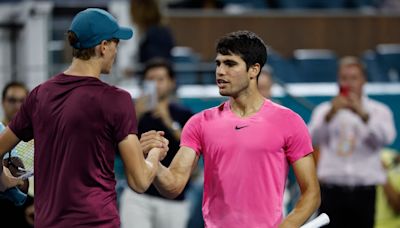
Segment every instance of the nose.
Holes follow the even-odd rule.
[[[225,70],[222,65],[218,66],[216,68],[216,74],[217,76],[221,76],[225,74]]]

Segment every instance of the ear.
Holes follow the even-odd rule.
[[[108,42],[104,40],[100,43],[100,55],[103,56],[104,55],[108,45]]]
[[[254,65],[250,66],[248,73],[249,71],[249,75],[250,79],[256,79],[261,69],[261,67],[259,63],[255,63]]]

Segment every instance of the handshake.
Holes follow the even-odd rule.
[[[145,158],[147,158],[149,154],[151,154],[158,155],[159,161],[163,160],[166,156],[169,149],[168,144],[170,143],[169,142],[164,136],[165,133],[162,131],[158,131],[152,130],[141,134],[140,141],[140,142]]]

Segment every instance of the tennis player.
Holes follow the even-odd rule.
[[[312,153],[313,149],[307,128],[300,116],[288,109],[272,102],[261,95],[257,88],[257,78],[266,60],[267,52],[264,42],[254,33],[247,31],[238,31],[222,37],[217,43],[216,70],[216,80],[220,95],[229,97],[229,100],[218,106],[199,113],[192,117],[184,127],[181,138],[181,146],[169,167],[160,166],[154,183],[163,196],[172,198],[178,195],[184,188],[201,155],[204,160],[204,196],[202,210],[206,227],[300,227],[318,207],[320,202],[320,193]],[[290,163],[293,167],[301,190],[301,196],[293,211],[284,219],[282,206],[285,183]],[[151,135],[147,134],[140,141],[151,140]]]
[[[109,74],[117,51],[117,46],[120,39],[126,40],[132,38],[132,29],[118,26],[115,19],[107,11],[91,8],[80,12],[75,16],[68,32],[68,39],[73,49],[73,61],[67,70],[33,89],[17,114],[0,138],[0,152],[1,156],[21,140],[27,141],[35,138],[35,227],[93,227],[116,228],[120,226],[116,200],[114,169],[114,155],[119,151],[124,162],[129,187],[138,192],[144,192],[154,179],[160,161],[166,154],[168,142],[159,137],[158,147],[146,152],[147,156],[145,161],[137,135],[137,126],[134,108],[130,95],[126,92],[109,85],[99,80],[100,73]],[[1,191],[16,184],[16,180],[1,172]]]

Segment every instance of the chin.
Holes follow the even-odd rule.
[[[232,94],[227,93],[229,92],[223,91],[219,91],[219,94],[222,96],[229,96]]]

